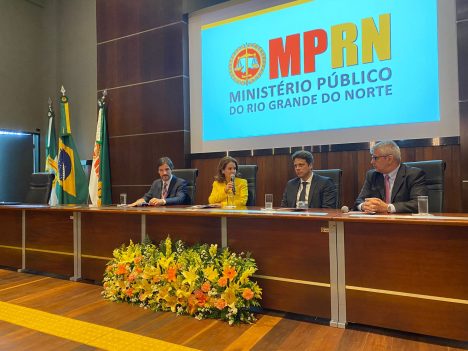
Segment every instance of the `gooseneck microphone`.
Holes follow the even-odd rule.
[[[232,187],[232,191],[235,196],[236,191],[235,186],[235,176],[233,173],[231,176]]]
[[[349,210],[348,206],[342,206],[341,208],[341,212],[344,213],[348,213],[349,211]]]

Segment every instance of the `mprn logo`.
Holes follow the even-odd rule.
[[[262,75],[265,67],[266,56],[264,50],[259,45],[250,43],[241,46],[235,50],[230,59],[229,64],[229,71],[232,78],[236,83],[244,85],[253,83],[256,80]]]

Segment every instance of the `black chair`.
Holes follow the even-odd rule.
[[[335,208],[341,208],[341,204],[342,182],[342,170],[340,169],[334,169],[318,170],[314,169],[313,172],[321,176],[325,176],[326,177],[331,178],[336,188],[337,193],[336,196],[336,203]]]
[[[239,177],[247,180],[248,186],[248,199],[246,205],[249,206],[255,206],[256,202],[256,178],[258,169],[258,165],[238,165]]]
[[[31,174],[29,189],[26,196],[25,203],[30,204],[48,204],[50,199],[51,191],[54,178],[54,174],[46,172],[41,173],[35,173]]]
[[[172,172],[176,177],[181,178],[187,181],[187,191],[190,198],[187,202],[187,204],[192,204],[195,202],[196,190],[196,180],[198,176],[198,169],[176,169],[172,170]]]
[[[426,184],[428,189],[428,198],[429,212],[436,213],[443,212],[444,206],[444,174],[446,166],[446,162],[442,160],[428,160],[430,161],[406,162],[404,163],[405,165],[422,169],[425,173]]]

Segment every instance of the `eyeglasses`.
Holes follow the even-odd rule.
[[[379,158],[391,156],[392,155],[386,154],[388,155],[383,155],[379,156],[371,155],[371,159],[375,161],[379,159]]]

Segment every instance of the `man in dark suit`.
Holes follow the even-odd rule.
[[[189,203],[190,199],[187,190],[187,183],[184,179],[178,178],[172,174],[172,170],[174,167],[172,161],[167,157],[163,157],[158,160],[158,171],[160,178],[154,181],[149,191],[141,198],[129,205],[130,207],[139,206],[146,204],[153,206],[178,205]]]
[[[282,207],[296,207],[298,201],[305,201],[309,208],[336,208],[336,198],[337,194],[335,186],[330,178],[321,176],[313,173],[313,155],[307,151],[297,151],[292,156],[295,172],[298,177],[288,181],[283,196],[281,204]]]
[[[392,141],[383,141],[376,144],[371,150],[371,163],[374,169],[367,172],[366,179],[364,184],[355,204],[355,209],[370,213],[418,212],[418,204],[417,197],[427,195],[428,193],[425,181],[425,173],[421,169],[407,166],[401,163],[401,155],[399,147]]]

